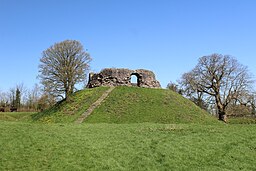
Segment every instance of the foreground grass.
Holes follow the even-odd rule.
[[[0,121],[0,170],[141,170],[242,170],[256,170],[255,160],[256,156],[256,125],[223,125],[181,124],[153,124],[149,123],[137,124],[84,124],[80,125],[66,124],[42,124]]]
[[[217,122],[217,119],[209,115],[208,113],[201,109],[189,100],[174,92],[169,90],[159,89],[142,88],[132,87],[116,87],[111,93],[107,99],[102,103],[100,107],[96,108],[93,112],[85,121],[87,123],[141,123],[145,122],[158,123],[210,123]]]

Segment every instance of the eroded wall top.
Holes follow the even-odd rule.
[[[90,73],[89,76],[89,81],[87,87],[90,88],[102,86],[134,86],[152,88],[161,88],[160,83],[156,80],[155,75],[152,71],[147,70],[143,69],[132,70],[121,68],[105,68],[107,69],[103,69],[100,73]],[[132,75],[136,76],[137,80],[137,82],[132,84],[131,79]]]

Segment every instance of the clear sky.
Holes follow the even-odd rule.
[[[0,90],[6,91],[17,84],[22,83],[29,88],[40,81],[37,80],[39,60],[43,51],[55,43],[68,39],[79,40],[92,56],[91,70],[97,72],[108,67],[138,69],[148,69],[154,71],[163,88],[171,81],[176,81],[183,73],[192,69],[196,64],[199,57],[215,53],[228,54],[236,57],[239,62],[247,66],[252,73],[256,75],[256,0],[250,0],[0,0]]]

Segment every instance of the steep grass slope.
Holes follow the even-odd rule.
[[[88,109],[90,105],[94,103],[97,99],[101,97],[101,95],[109,88],[107,87],[98,87],[98,88],[82,90],[77,92],[72,95],[70,103],[64,100],[60,102],[53,107],[45,111],[32,115],[32,120],[35,121],[39,121],[47,123],[69,123],[73,122],[82,114]]]
[[[159,89],[139,88],[135,87],[116,87],[102,104],[97,108],[93,112],[87,119],[86,117],[85,123],[139,123],[143,122],[162,123],[208,123],[217,122],[216,119],[210,116],[206,112],[202,110],[190,101],[184,98],[180,95],[174,92],[169,90]]]

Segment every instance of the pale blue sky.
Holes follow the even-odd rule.
[[[92,56],[91,71],[98,72],[104,68],[111,67],[137,69],[142,68],[154,71],[164,89],[169,81],[176,81],[183,73],[188,71],[195,66],[199,57],[215,53],[228,54],[236,57],[240,63],[247,65],[252,73],[256,75],[256,0],[251,0],[0,0],[0,90],[8,90],[21,82],[30,89],[37,81],[39,60],[43,51],[55,43],[68,39],[79,40]]]

